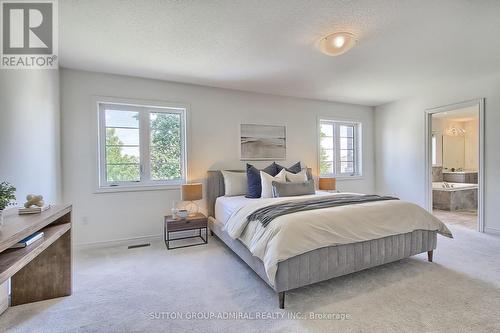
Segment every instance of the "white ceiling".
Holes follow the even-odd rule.
[[[421,91],[486,76],[500,71],[500,0],[378,0],[353,1],[345,0],[229,0],[225,1],[193,0],[84,0],[59,0],[60,20],[60,64],[64,67],[198,84],[258,92],[371,105],[377,105],[414,95]],[[353,32],[360,37],[358,45],[347,53],[338,57],[328,57],[318,51],[314,44],[320,37],[337,30]]]

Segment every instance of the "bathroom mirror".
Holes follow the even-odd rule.
[[[443,167],[449,169],[465,169],[465,136],[457,136],[443,135],[443,145],[442,149],[443,159]]]

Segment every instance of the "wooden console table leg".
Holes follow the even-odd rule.
[[[72,290],[71,230],[68,231],[19,271],[11,277],[11,306],[71,295]]]

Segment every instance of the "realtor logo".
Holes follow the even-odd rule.
[[[1,2],[2,34],[1,32],[2,40],[1,68],[23,69],[32,68],[57,68],[57,46],[56,21],[57,17],[56,12],[56,2],[51,0],[31,2],[17,1],[9,1],[5,0]]]

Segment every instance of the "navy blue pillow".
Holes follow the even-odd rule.
[[[276,164],[278,174],[280,172],[281,172],[282,169],[286,169],[287,171],[295,174],[301,171],[302,170],[300,161],[299,163],[298,161],[297,163],[288,168],[286,168],[278,164]]]
[[[260,170],[256,168],[252,165],[247,163],[246,167],[247,179],[247,189],[246,198],[260,198],[262,190],[261,183]],[[276,163],[273,162],[272,164],[262,170],[267,173],[274,177],[278,174]]]

